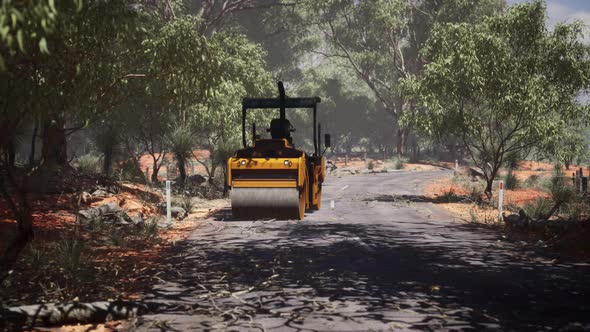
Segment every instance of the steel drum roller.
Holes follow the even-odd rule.
[[[231,192],[231,199],[232,213],[234,217],[242,219],[249,218],[277,218],[298,219],[302,202],[300,200],[300,194],[298,188],[233,188]]]

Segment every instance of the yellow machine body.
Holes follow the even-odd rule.
[[[324,157],[309,156],[303,151],[296,149],[285,139],[257,139],[252,146],[244,149],[238,150],[234,156],[228,159],[228,168],[227,185],[231,188],[232,212],[235,218],[244,218],[303,219],[305,210],[318,210],[321,205],[321,190],[325,174],[325,161]]]

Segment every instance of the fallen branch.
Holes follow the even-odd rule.
[[[112,320],[126,319],[140,315],[157,311],[168,306],[162,304],[128,301],[118,301],[110,302],[102,301],[104,302],[82,303],[46,304],[30,305],[6,308],[0,307],[0,328],[10,328],[19,329],[25,327],[30,329],[36,326],[43,326],[47,327],[68,324],[91,324],[102,323]]]

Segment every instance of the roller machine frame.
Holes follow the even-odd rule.
[[[317,106],[321,101],[320,97],[286,98],[282,82],[278,82],[279,98],[244,98],[242,104],[242,140],[244,148],[237,151],[228,161],[227,185],[230,191],[233,218],[246,219],[273,218],[278,219],[303,219],[305,210],[319,210],[321,206],[321,198],[322,184],[325,178],[325,158],[323,154],[330,145],[330,135],[326,134],[324,138],[325,148],[321,153],[321,127],[317,122]],[[294,147],[291,134],[295,130],[286,118],[286,110],[294,108],[312,109],[313,113],[313,139],[314,151],[311,155],[304,151]],[[248,146],[246,140],[246,117],[248,109],[279,109],[279,118],[273,119],[268,130],[271,134],[271,138],[260,138],[256,132],[256,125],[252,127],[252,146]]]

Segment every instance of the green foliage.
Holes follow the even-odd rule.
[[[470,217],[471,222],[476,223],[479,221],[478,215],[477,214],[475,210],[474,209],[470,209],[469,211]]]
[[[575,199],[576,194],[573,187],[569,183],[570,178],[564,175],[560,164],[555,165],[552,177],[549,183],[549,187],[548,189],[551,195],[551,197],[556,206],[559,206],[563,204],[567,204],[571,202]]]
[[[59,268],[63,269],[64,272],[72,276],[79,275],[90,268],[84,257],[84,253],[86,246],[84,241],[80,239],[66,239],[59,241],[56,245],[56,262]]]
[[[546,218],[550,211],[552,207],[551,201],[544,198],[539,198],[534,201],[528,203],[522,208],[527,216],[534,219],[539,219]]]
[[[513,173],[512,169],[510,169],[504,178],[504,183],[505,189],[512,190],[517,188],[520,186],[520,182],[518,178]]]
[[[150,238],[155,237],[158,233],[159,230],[158,221],[156,218],[150,218],[150,219],[146,221],[142,229],[143,233],[145,237]]]
[[[527,179],[525,182],[525,186],[530,187],[536,187],[539,185],[540,181],[540,176],[537,174],[531,174]]]
[[[395,156],[397,157],[392,158],[393,165],[394,169],[399,170],[403,169],[405,164],[407,163],[407,159],[403,157]]]
[[[579,92],[588,87],[590,72],[588,48],[582,43],[582,24],[558,25],[553,32],[547,32],[545,26],[545,7],[541,1],[512,6],[505,14],[486,18],[480,22],[449,24],[435,28],[423,51],[424,56],[431,61],[420,74],[404,81],[405,90],[418,107],[405,118],[406,123],[414,125],[430,136],[440,140],[448,135],[460,137],[476,165],[482,169],[489,185],[503,163],[505,156],[526,151],[532,147],[543,149],[547,142],[558,141],[570,123],[584,118],[584,105],[576,98]]]
[[[375,166],[375,165],[373,160],[369,160],[368,164],[367,165],[367,169],[369,170],[373,170]]]
[[[440,202],[449,203],[457,202],[460,200],[458,196],[453,188],[449,188],[449,189],[441,194],[438,198],[438,199]]]
[[[568,217],[569,220],[574,221],[581,221],[584,214],[587,213],[588,209],[587,205],[582,202],[578,201],[577,201],[567,205],[567,209],[566,209]]]
[[[125,235],[120,229],[115,228],[114,227],[108,235],[108,243],[113,246],[121,246],[125,245],[126,242]]]
[[[188,196],[184,196],[186,197],[183,197],[176,202],[176,205],[184,209],[189,215],[195,206],[195,203],[192,198],[193,197]]]
[[[87,174],[97,174],[101,172],[102,166],[102,162],[101,157],[95,154],[88,154],[81,156],[74,161],[74,164],[78,171]]]

